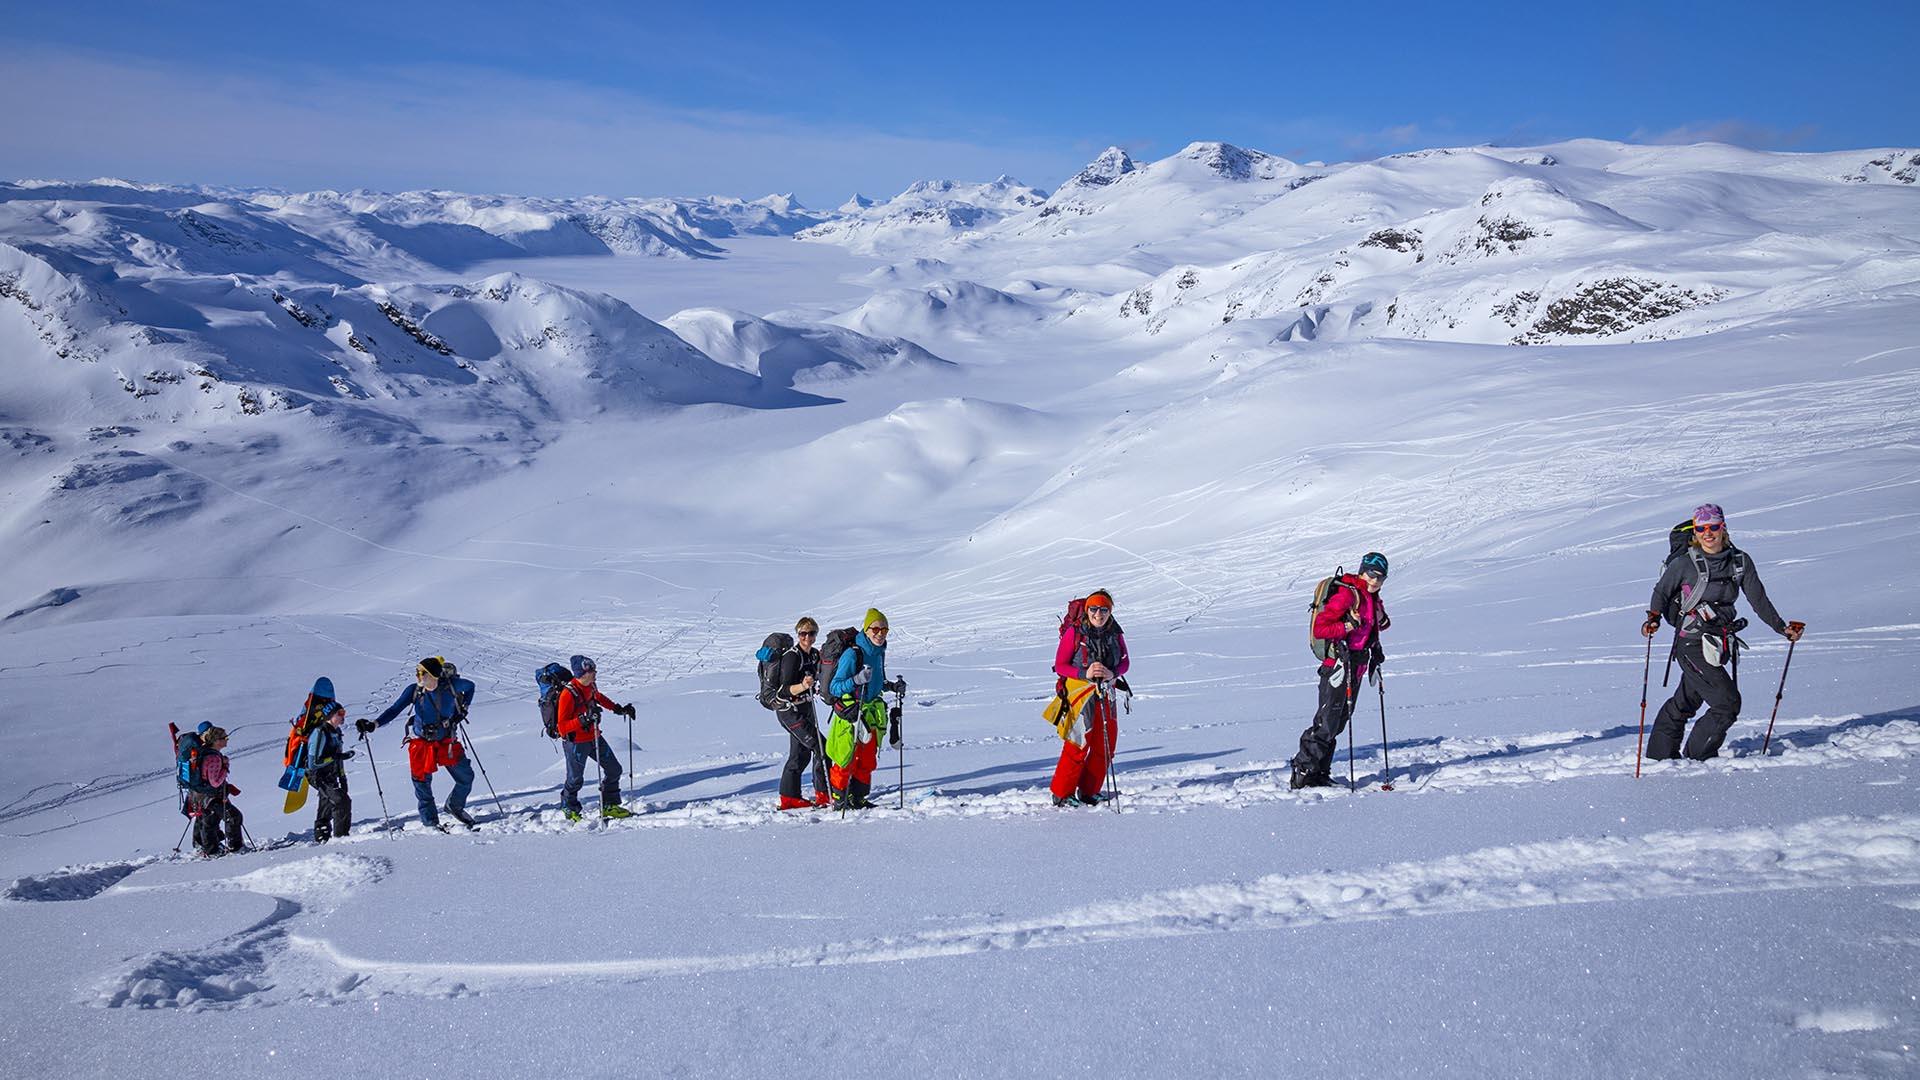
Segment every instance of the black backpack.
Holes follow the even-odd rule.
[[[756,654],[758,678],[758,692],[755,699],[764,707],[777,712],[787,703],[780,675],[783,655],[794,646],[794,639],[788,633],[776,632],[767,637]]]
[[[850,627],[827,632],[820,645],[819,674],[816,680],[816,690],[821,700],[829,704],[834,703],[830,687],[840,658],[854,643],[860,633],[859,629]]]
[[[549,663],[536,671],[536,682],[539,688],[539,710],[544,733],[548,738],[558,738],[557,723],[557,704],[559,696],[571,681],[572,672],[565,664]]]

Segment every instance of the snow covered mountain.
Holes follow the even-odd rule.
[[[300,197],[96,184],[0,204],[0,683],[0,915],[11,943],[0,984],[15,1072],[120,1076],[155,1062],[389,1071],[437,1030],[436,1059],[473,1076],[602,1070],[551,1012],[562,997],[644,1020],[623,1036],[657,1072],[740,1075],[871,1051],[889,1072],[977,1077],[1050,1071],[1070,1004],[1152,1019],[1082,1049],[1073,1066],[1123,1075],[1164,1060],[1212,1074],[1405,1072],[1574,1076],[1909,1075],[1920,1033],[1908,986],[1920,932],[1920,710],[1913,417],[1920,414],[1920,151],[1799,155],[1584,142],[1518,149],[1467,147],[1327,166],[1206,142],[1153,162],[1111,149],[1049,195],[918,186],[926,223],[871,205],[806,232],[885,259],[756,234],[792,229],[796,208],[680,199],[643,217],[722,258],[527,257],[600,235],[533,199]],[[1636,632],[1673,522],[1714,500],[1784,616],[1809,624],[1794,652],[1758,620],[1745,631],[1742,717],[1718,759],[1640,763],[1639,699],[1668,646]],[[804,613],[843,628],[873,605],[892,622],[886,673],[905,677],[902,748],[882,747],[873,809],[842,815],[774,809],[790,738],[754,700],[753,650]],[[478,684],[464,743],[482,769],[479,832],[442,835],[416,820],[394,725],[355,745],[353,834],[316,849],[276,788],[289,716],[323,673],[355,717],[390,705],[425,655],[447,656]],[[1304,612],[1314,581],[1372,549],[1392,557],[1383,681],[1364,684],[1336,788],[1291,789],[1289,763],[1318,698]],[[1060,738],[1042,720],[1065,601],[1108,588],[1131,650],[1111,800],[1090,811],[1051,802]],[[607,722],[632,818],[566,818],[563,763],[538,726],[532,672],[576,653],[597,657],[600,686],[637,715]],[[163,726],[206,719],[231,730],[236,798],[262,851],[207,862],[183,858]],[[628,298],[671,281],[678,313],[654,322],[589,287],[613,267]],[[879,1023],[794,1007],[843,982],[884,1005]],[[446,269],[486,250],[538,274]]]
[[[1195,143],[1162,160],[1141,164],[1116,147],[1105,152],[1040,205],[960,236],[894,243],[887,252],[990,284],[1009,267],[1104,294],[1074,313],[1120,332],[1193,341],[1236,319],[1284,319],[1282,336],[1398,338],[1524,343],[1640,340],[1713,332],[1789,309],[1847,302],[1860,291],[1902,286],[1917,276],[1905,150],[1784,155],[1715,147],[1648,148],[1589,140],[1546,147],[1441,149],[1341,165],[1302,164],[1221,143]]]
[[[989,226],[1007,216],[1043,204],[1048,194],[1003,174],[988,183],[965,183],[948,180],[919,181],[889,200],[877,203],[857,195],[839,209],[843,216],[796,233],[799,239],[843,244],[858,252],[877,254],[901,251],[939,242]]]

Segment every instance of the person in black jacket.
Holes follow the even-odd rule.
[[[1686,722],[1704,702],[1709,708],[1685,742],[1686,757],[1703,761],[1716,756],[1741,707],[1741,697],[1735,680],[1726,669],[1731,662],[1737,672],[1738,632],[1745,622],[1736,618],[1735,600],[1743,592],[1758,619],[1790,641],[1798,641],[1805,623],[1784,621],[1772,604],[1750,557],[1732,544],[1720,506],[1707,502],[1694,510],[1691,545],[1670,559],[1652,593],[1642,634],[1653,637],[1664,619],[1672,621],[1678,631],[1673,654],[1681,669],[1681,682],[1672,697],[1660,708],[1645,750],[1651,760],[1680,758]]]
[[[781,656],[779,679],[782,688],[776,718],[790,736],[790,751],[781,776],[779,810],[830,806],[831,800],[812,693],[818,676],[819,652],[814,646],[819,631],[817,622],[812,617],[802,617],[795,626],[796,643]],[[812,770],[814,797],[810,802],[801,796],[801,775],[810,765]]]
[[[351,803],[344,763],[355,755],[355,750],[344,747],[341,728],[346,718],[346,711],[336,703],[329,701],[319,721],[313,728],[306,741],[309,785],[317,796],[317,806],[313,832],[316,843],[324,843],[333,837],[349,835],[351,820]]]

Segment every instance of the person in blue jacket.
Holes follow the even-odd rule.
[[[864,809],[874,805],[869,798],[880,738],[890,735],[890,745],[898,745],[900,738],[898,723],[892,723],[882,694],[889,691],[905,694],[904,678],[888,682],[885,675],[885,649],[890,630],[886,617],[877,609],[868,609],[862,631],[838,658],[828,689],[833,701],[833,718],[827,742],[830,788],[836,809]]]
[[[434,772],[444,765],[454,784],[444,807],[451,817],[470,828],[476,823],[464,808],[476,776],[458,735],[476,688],[441,657],[428,657],[418,662],[415,681],[378,718],[356,720],[356,728],[363,734],[374,732],[411,707],[405,740],[412,781],[422,822],[431,828],[441,828],[431,782]]]

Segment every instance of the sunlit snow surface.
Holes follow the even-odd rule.
[[[800,240],[699,235],[724,257],[518,257],[456,269],[363,246],[350,261],[327,245],[371,233],[344,195],[198,214],[223,245],[154,247],[175,196],[94,187],[36,205],[11,192],[0,274],[40,307],[0,295],[0,537],[0,770],[1,1061],[23,1076],[427,1067],[437,1075],[1134,1075],[1149,1069],[1256,1075],[1907,1076],[1920,1068],[1913,968],[1920,959],[1920,572],[1913,569],[1920,475],[1920,192],[1896,179],[1909,151],[1804,156],[1578,143],[1535,150],[1439,154],[1326,169],[1205,145],[983,213],[978,229],[934,228],[911,212],[975,188],[922,188]],[[212,720],[232,730],[236,785],[256,841],[304,840],[312,811],[285,817],[275,787],[287,718],[324,673],[357,717],[386,706],[427,654],[446,655],[474,680],[480,832],[440,836],[418,825],[395,726],[371,743],[394,829],[385,833],[366,746],[352,765],[354,835],[210,862],[180,859],[164,726]],[[1671,525],[1704,500],[1720,502],[1784,615],[1809,623],[1763,754],[1786,644],[1756,624],[1740,672],[1746,707],[1720,760],[1633,768],[1645,644],[1635,631]],[[882,754],[873,812],[775,812],[785,735],[753,700],[752,649],[803,613],[840,627],[877,603],[895,627],[888,667],[909,679],[905,755]],[[1045,793],[1059,741],[1041,721],[1055,621],[1068,596],[1106,586],[1133,647],[1135,699],[1121,721],[1117,810],[1055,810]],[[1314,701],[1303,609],[1313,581],[1373,547],[1391,555],[1385,701],[1368,685],[1332,790],[1290,792],[1286,767]],[[539,732],[531,672],[578,651],[597,657],[604,690],[640,711],[613,731],[637,817],[572,825],[559,813],[560,757]],[[1611,332],[1505,345],[1586,282],[1629,276],[1720,297]],[[379,213],[433,230],[434,243],[527,243],[530,208],[392,197]],[[1483,251],[1475,224],[1500,204],[1545,235]],[[294,205],[333,223],[324,244],[267,233]],[[145,375],[217,367],[211,390]],[[1421,224],[1420,251],[1363,241]],[[453,351],[440,354],[380,310],[383,301]],[[337,320],[305,327],[273,294]],[[1655,642],[1648,713],[1665,700]]]

